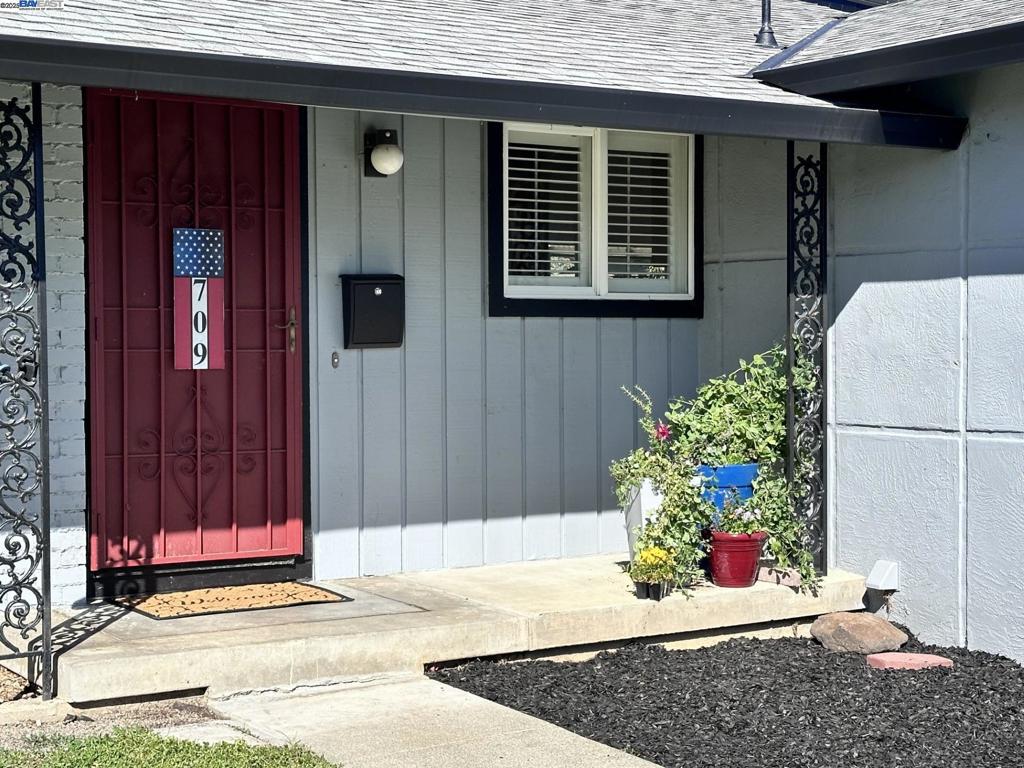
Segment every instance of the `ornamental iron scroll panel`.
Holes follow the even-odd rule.
[[[819,571],[824,573],[826,568],[826,444],[827,242],[827,144],[821,144],[805,154],[799,154],[794,142],[789,141],[787,155],[787,189],[789,216],[787,260],[788,302],[788,407],[787,412],[788,470],[793,489],[795,509],[806,526],[807,542]]]
[[[53,693],[49,564],[49,522],[47,385],[42,136],[40,85],[34,82],[29,103],[16,96],[0,103],[0,660],[26,659],[30,676],[48,699]]]

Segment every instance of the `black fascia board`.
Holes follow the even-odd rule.
[[[710,134],[946,149],[958,148],[966,127],[966,119],[953,116],[896,112],[670,94],[332,66],[247,57],[221,56],[125,46],[100,45],[0,35],[0,78],[247,99],[317,106],[423,114],[490,120],[513,120],[680,133]]]
[[[764,82],[809,96],[818,96],[863,88],[920,81],[1024,61],[1024,22],[956,35],[952,35],[851,55],[787,66],[784,62],[773,68],[758,68],[752,74]]]

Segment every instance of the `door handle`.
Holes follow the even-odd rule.
[[[282,325],[275,325],[274,328],[282,330],[287,329],[289,341],[289,351],[294,354],[296,350],[297,328],[296,311],[294,306],[291,306],[289,314],[289,319],[287,323]]]

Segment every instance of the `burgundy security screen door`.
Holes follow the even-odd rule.
[[[91,437],[91,569],[287,557],[302,553],[301,359],[298,161],[298,111],[293,107],[93,90],[87,93],[90,353],[89,402]],[[224,232],[224,369],[174,370],[173,228],[204,228]]]

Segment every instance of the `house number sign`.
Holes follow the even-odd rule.
[[[176,369],[223,369],[225,365],[224,332],[224,234],[222,230],[187,228],[174,228],[173,233],[174,295],[174,364]]]

